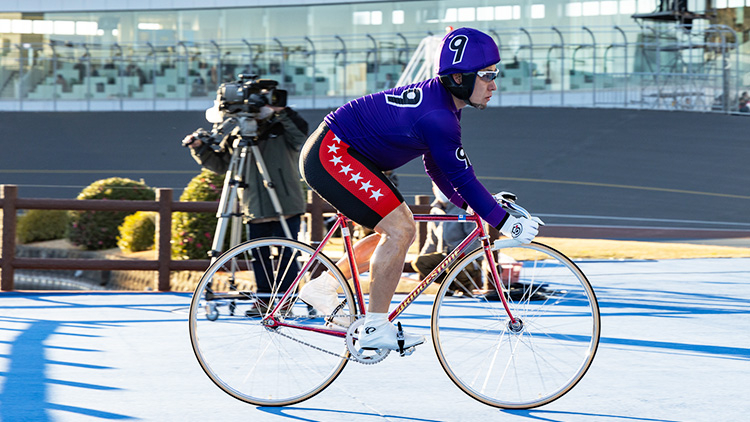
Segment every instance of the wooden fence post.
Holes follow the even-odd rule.
[[[417,225],[417,239],[420,252],[424,245],[428,234],[427,231],[428,222],[419,222]],[[415,195],[415,205],[430,205],[432,197],[427,195]]]
[[[309,190],[310,200],[310,242],[315,245],[322,241],[324,232],[322,206],[323,208],[323,201],[316,192]]]
[[[13,262],[15,258],[15,251],[16,245],[15,241],[16,235],[16,214],[17,186],[13,185],[2,185],[1,190],[3,201],[2,240],[2,266],[0,270],[0,290],[5,291],[12,291],[14,288],[14,271]]]
[[[157,190],[156,200],[158,201],[159,207],[156,232],[157,256],[158,265],[157,282],[157,291],[170,291],[170,277],[171,243],[172,209],[173,193],[172,189],[161,188]]]

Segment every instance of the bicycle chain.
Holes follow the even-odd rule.
[[[306,346],[310,347],[314,349],[339,358],[345,359],[349,361],[363,364],[368,365],[373,365],[380,362],[379,361],[373,362],[365,361],[361,361],[353,357],[349,356],[342,356],[336,353],[322,348],[312,344],[296,338],[279,331],[278,327],[276,328],[266,327],[268,331],[272,331],[281,336]],[[323,317],[328,318],[335,315],[321,315],[316,315],[316,317]],[[330,322],[333,324],[341,326],[341,325]],[[346,347],[346,340],[344,340],[345,345]],[[336,315],[334,316],[342,316],[340,315]]]

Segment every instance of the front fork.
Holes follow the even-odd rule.
[[[490,265],[490,269],[495,285],[496,289],[508,316],[510,320],[508,325],[511,327],[520,327],[521,323],[519,320],[514,317],[510,309],[502,288],[502,279],[498,273],[497,266],[493,253],[493,250],[500,250],[504,248],[517,247],[522,243],[515,239],[502,239],[496,240],[492,246],[490,246],[489,240],[483,237],[482,241],[483,247],[487,261]]]

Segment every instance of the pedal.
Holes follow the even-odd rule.
[[[401,351],[400,352],[400,356],[403,357],[409,356],[412,355],[416,348],[416,346],[414,346]]]

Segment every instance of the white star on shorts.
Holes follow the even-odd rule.
[[[328,146],[328,152],[331,153],[337,153],[339,148],[338,146],[332,144]]]
[[[369,181],[365,181],[360,188],[360,190],[364,190],[367,192],[372,186]]]
[[[333,159],[330,160],[334,165],[343,163],[342,162],[342,159],[340,157],[334,156],[333,155]]]
[[[350,182],[352,182],[357,183],[360,179],[364,178],[360,175],[361,173],[359,172],[355,174],[352,174],[352,179],[351,177]]]
[[[348,173],[352,170],[350,165],[345,165],[347,166],[342,166],[341,170],[338,172],[348,175]]]
[[[377,201],[379,198],[380,197],[384,195],[381,192],[380,194],[380,189],[377,190],[373,190],[372,193],[371,199],[375,199]]]

